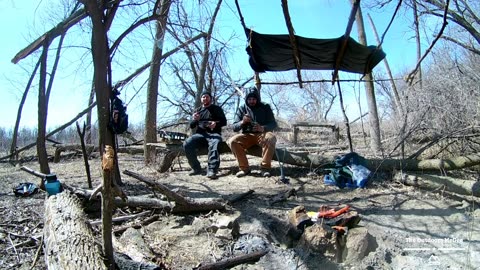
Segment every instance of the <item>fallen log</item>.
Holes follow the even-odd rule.
[[[81,144],[70,144],[66,145],[62,144],[60,145],[53,145],[57,148],[55,150],[53,162],[56,163],[60,162],[60,157],[62,152],[69,151],[74,151],[78,152],[82,151],[83,154],[83,149]],[[86,153],[88,155],[89,155],[96,149],[98,152],[98,148],[93,145],[85,145]]]
[[[194,213],[215,210],[225,210],[225,204],[220,202],[214,201],[211,199],[198,199],[192,200],[187,204],[183,205],[173,202],[165,201],[157,199],[135,196],[128,196],[127,201],[123,201],[123,200],[117,197],[114,198],[114,205],[117,207],[136,207],[146,209],[156,209],[175,214]],[[76,195],[82,198],[86,201],[88,201],[94,191],[79,188],[65,187],[70,190]],[[95,202],[99,202],[99,197],[97,196],[92,198]]]
[[[119,222],[123,222],[129,220],[134,219],[147,215],[151,214],[151,211],[145,211],[137,214],[129,215],[128,215],[112,218],[112,223]],[[100,220],[95,220],[89,222],[91,226],[95,226],[100,225],[102,221]]]
[[[77,198],[68,192],[63,192],[50,197],[45,202],[44,242],[45,250],[45,262],[48,269],[86,269],[87,265],[91,269],[107,269],[104,263],[100,248],[95,242],[94,238],[79,202]]]
[[[446,176],[438,175],[427,174],[401,173],[397,173],[394,177],[394,179],[408,185],[423,188],[429,190],[438,190],[460,194],[467,195],[472,195],[476,197],[480,197],[480,182],[471,180],[460,179]]]
[[[62,144],[58,145],[53,145],[56,147],[53,162],[57,164],[60,160],[60,159],[62,152],[69,151],[75,151],[79,152],[82,151],[82,145],[80,144]],[[121,146],[117,147],[117,153],[125,153],[134,155],[135,154],[143,154],[143,146],[134,145],[132,146]],[[98,152],[98,146],[90,145],[85,145],[85,146],[87,150],[87,155],[89,155],[93,152]]]
[[[424,171],[455,170],[480,165],[480,154],[471,154],[473,155],[453,157],[448,159],[439,159],[419,160],[409,159],[405,160],[401,159],[366,159],[366,165],[372,172],[400,170],[409,171]],[[274,155],[273,160],[279,160],[286,164],[317,169],[325,169],[334,167],[334,155],[318,155],[307,153],[302,153],[292,152],[282,148],[277,148],[276,152],[280,156]],[[170,167],[175,157],[181,155],[185,155],[183,148],[178,145],[166,145],[166,153],[159,166],[159,172],[166,172]],[[261,147],[255,146],[248,149],[247,154],[259,157],[261,157]],[[219,153],[230,153],[231,151],[226,143],[222,142],[219,146]],[[198,155],[207,155],[207,148],[198,150]]]
[[[123,173],[147,184],[164,195],[169,199],[174,201],[175,205],[173,209],[174,212],[178,211],[183,212],[198,212],[216,210],[225,210],[226,203],[222,200],[208,199],[194,199],[183,196],[171,190],[166,186],[156,182],[155,179],[153,179],[142,176],[139,174],[131,171],[125,170]]]
[[[252,253],[241,255],[223,260],[218,262],[207,264],[205,264],[197,268],[194,269],[198,270],[207,270],[226,269],[240,264],[253,262],[257,261],[266,254],[269,252],[265,250],[261,250],[263,251],[257,251]]]
[[[309,167],[311,166],[315,167],[322,166],[328,167],[328,165],[333,166],[333,156],[324,156],[314,155],[307,153],[299,153],[291,152],[285,149],[281,148],[277,148],[275,153],[279,153],[280,157],[280,161],[289,164],[299,166]],[[172,145],[168,144],[166,147],[166,151],[164,156],[159,166],[159,172],[166,172],[170,168],[174,160],[177,156],[186,155],[181,145]],[[257,146],[253,146],[247,150],[247,154],[259,157],[263,156],[261,147]],[[218,148],[220,153],[232,153],[226,142],[221,142]],[[197,155],[207,155],[207,148],[202,148],[197,151]],[[277,156],[278,155],[274,155],[273,160],[279,160]]]

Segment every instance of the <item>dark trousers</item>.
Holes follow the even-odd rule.
[[[183,145],[188,162],[191,168],[196,171],[201,170],[201,166],[198,160],[197,155],[197,149],[208,146],[208,170],[211,171],[217,172],[220,165],[220,155],[218,150],[218,146],[222,139],[221,135],[217,133],[207,133],[201,134],[197,133],[186,139]]]

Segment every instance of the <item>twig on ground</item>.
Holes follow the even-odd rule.
[[[245,254],[230,258],[217,262],[203,265],[195,269],[200,270],[205,270],[224,269],[232,267],[241,264],[256,261],[260,259],[263,256],[269,252],[266,250],[260,250],[262,251],[257,251],[249,254]]]
[[[40,254],[40,250],[41,251],[43,247],[42,242],[43,244],[43,233],[40,240],[40,244],[38,245],[37,252],[36,250],[35,256],[30,267],[30,269],[33,269],[34,267],[35,266]]]
[[[146,211],[136,214],[124,216],[118,217],[112,219],[112,222],[116,222],[125,221],[136,218],[141,217],[147,215],[151,213],[151,211]],[[93,226],[99,225],[103,222],[100,220],[94,220],[96,221],[92,221],[88,222]]]
[[[20,263],[20,258],[18,253],[12,240],[10,236],[10,232],[8,235],[8,239],[13,248],[14,251],[17,259],[17,262]]]

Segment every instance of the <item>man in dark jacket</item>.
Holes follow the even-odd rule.
[[[189,165],[192,169],[189,175],[198,175],[202,173],[201,166],[198,160],[196,150],[201,147],[208,147],[208,158],[207,177],[211,179],[217,178],[217,174],[220,163],[220,155],[218,151],[218,144],[222,141],[221,132],[221,128],[226,125],[227,121],[222,108],[212,103],[212,95],[208,92],[203,92],[201,98],[202,106],[193,113],[193,118],[190,124],[190,128],[197,130],[185,141],[183,145]]]
[[[276,137],[272,131],[278,127],[272,110],[268,104],[262,103],[257,89],[253,87],[246,91],[245,100],[245,104],[240,107],[236,112],[233,127],[234,131],[241,131],[241,134],[233,135],[227,142],[238,162],[240,171],[235,176],[242,177],[250,173],[250,168],[246,154],[246,150],[252,146],[257,145],[262,146],[262,160],[261,162],[262,176],[266,177],[270,177],[271,161],[275,152],[276,141]]]

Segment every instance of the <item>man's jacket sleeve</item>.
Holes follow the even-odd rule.
[[[271,105],[265,104],[265,111],[267,122],[264,126],[265,131],[272,131],[278,127],[277,123],[274,116],[273,112],[270,106]]]
[[[227,122],[226,117],[222,108],[221,107],[217,107],[216,117],[215,121],[219,121],[218,124],[219,128],[220,127],[226,126]]]
[[[243,106],[242,106],[238,108],[235,114],[233,126],[233,131],[237,132],[241,130],[242,128],[242,122],[244,114],[245,114],[243,110]]]
[[[190,128],[192,129],[197,127],[199,122],[200,121],[195,120],[191,120],[189,126],[190,124]]]

